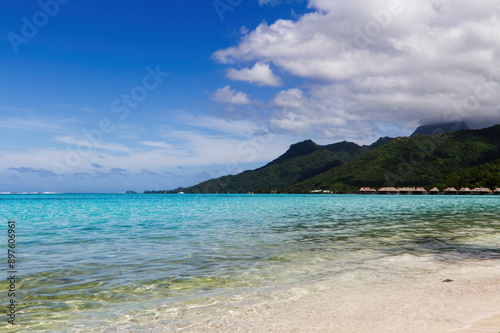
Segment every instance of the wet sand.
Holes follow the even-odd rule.
[[[378,282],[351,290],[327,289],[305,294],[300,299],[282,304],[266,304],[252,312],[234,316],[233,320],[229,317],[218,323],[215,319],[204,332],[362,332],[408,332],[496,332],[500,332],[500,268],[492,266],[450,269],[413,278],[407,277],[392,281]],[[200,331],[201,327],[193,327],[193,331]],[[442,282],[451,278],[453,282]]]
[[[379,276],[368,282],[361,280],[350,284],[357,276],[347,276],[344,282],[325,280],[309,286],[295,287],[276,293],[271,293],[257,302],[243,296],[219,303],[194,305],[173,311],[168,308],[159,309],[147,319],[133,320],[105,331],[115,331],[126,330],[140,332],[320,332],[328,333],[337,332],[409,333],[416,332],[436,333],[451,332],[463,333],[482,332],[500,332],[500,262],[493,260],[479,262],[467,262],[430,268],[424,271],[409,272],[395,276],[382,272],[374,274]]]

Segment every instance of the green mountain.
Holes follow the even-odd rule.
[[[471,186],[475,183],[480,184],[488,182],[490,187],[500,186],[500,182],[495,184],[498,174],[494,172],[500,158],[500,125],[480,130],[465,130],[434,135],[416,135],[410,138],[401,137],[368,152],[359,158],[336,168],[296,184],[285,190],[290,193],[301,193],[308,192],[312,189],[325,189],[345,193],[354,192],[363,186],[377,187],[382,186],[431,186],[439,184],[443,187],[448,186],[462,182],[463,186]],[[488,181],[483,177],[472,176],[479,172],[489,172]]]
[[[343,142],[322,146],[308,140],[294,144],[281,156],[264,166],[255,170],[246,171],[237,175],[230,175],[206,181],[192,187],[176,189],[170,192],[201,193],[239,193],[256,192],[268,193],[282,190],[286,188],[354,160],[360,157],[369,151],[392,140],[391,138],[381,138],[371,146],[362,146],[349,142]]]
[[[482,187],[493,189],[500,187],[500,159],[475,167],[451,173],[441,181],[436,184],[441,190],[447,186],[451,186],[456,188],[469,187],[471,188]]]
[[[410,137],[390,138],[382,138],[370,146],[360,146],[354,143],[344,142],[321,146],[309,140],[294,144],[281,156],[259,169],[246,171],[237,175],[231,175],[209,180],[188,188],[180,188],[173,191],[150,191],[145,193],[173,193],[181,191],[188,193],[244,193],[248,192],[263,193],[309,193],[313,190],[328,190],[340,193],[356,193],[360,187],[405,186],[439,187],[441,189],[448,186],[459,187],[486,187],[493,188],[500,187],[500,124],[486,129],[451,131],[434,135],[425,135],[415,134]]]

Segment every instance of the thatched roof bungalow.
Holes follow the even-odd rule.
[[[477,195],[489,195],[494,193],[488,188],[478,187],[480,188],[473,188],[475,189],[471,190],[472,194]]]
[[[403,188],[398,188],[399,194],[404,195],[408,195],[413,194],[414,190],[415,192],[415,187],[401,187]]]
[[[414,194],[419,195],[423,195],[427,194],[427,192],[423,187],[419,187],[415,189],[413,193]]]
[[[376,194],[377,192],[376,190],[369,187],[361,187],[359,191],[358,190],[358,194]]]
[[[383,187],[378,190],[378,194],[399,194],[399,190],[394,187]]]
[[[463,187],[458,191],[460,195],[468,195],[472,194],[472,190],[470,188],[466,187]]]
[[[435,187],[433,188],[429,191],[430,196],[431,195],[438,195],[440,192],[438,188],[437,187]]]
[[[492,192],[496,195],[500,195],[500,188],[497,188]]]
[[[453,195],[458,194],[458,190],[457,192],[456,188],[452,187],[450,187],[446,188],[443,192],[445,193],[443,194],[449,195]]]

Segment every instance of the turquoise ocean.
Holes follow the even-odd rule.
[[[1,314],[0,331],[53,332],[98,332],[132,323],[139,325],[154,320],[173,331],[189,326],[191,320],[200,320],[187,315],[176,315],[182,308],[199,307],[197,315],[223,305],[225,300],[252,295],[257,298],[280,290],[284,291],[327,279],[349,286],[349,279],[368,279],[374,275],[394,278],[420,266],[414,264],[423,258],[444,266],[460,262],[500,259],[500,196],[372,196],[350,195],[235,195],[55,194],[33,195],[0,195],[0,206],[2,255],[0,266],[5,277],[0,281],[0,298],[4,311],[8,301],[7,260],[7,221],[16,220],[16,327],[7,325],[7,315]],[[394,264],[396,258],[404,258],[404,264]]]

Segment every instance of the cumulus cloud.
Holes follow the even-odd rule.
[[[227,72],[226,77],[232,80],[237,81],[243,81],[255,84],[261,86],[278,86],[282,85],[282,81],[278,76],[274,75],[270,68],[269,64],[258,62],[251,68],[244,68],[239,70],[232,68]]]
[[[271,102],[276,107],[270,119],[272,126],[297,133],[349,134],[351,139],[379,135],[382,127],[393,126],[410,129],[419,124],[466,120],[473,128],[500,123],[500,84],[500,68],[498,64],[500,49],[500,6],[497,1],[489,0],[482,1],[480,6],[473,0],[420,0],[396,1],[369,0],[364,2],[320,0],[309,0],[309,7],[316,11],[302,15],[298,20],[279,20],[270,24],[265,22],[242,37],[237,45],[216,51],[213,56],[220,63],[235,66],[254,62],[271,74],[270,65],[293,78],[292,85],[302,85],[278,93]],[[229,69],[228,78],[258,83],[249,73],[259,72],[253,69],[244,71]]]
[[[239,105],[249,104],[250,102],[248,95],[242,92],[237,92],[231,89],[232,88],[228,85],[224,87],[217,89],[215,93],[212,95],[212,99],[220,103]]]
[[[296,88],[283,91],[279,92],[275,97],[272,102],[275,105],[281,107],[299,108],[303,106],[303,102],[304,96],[302,91]]]

